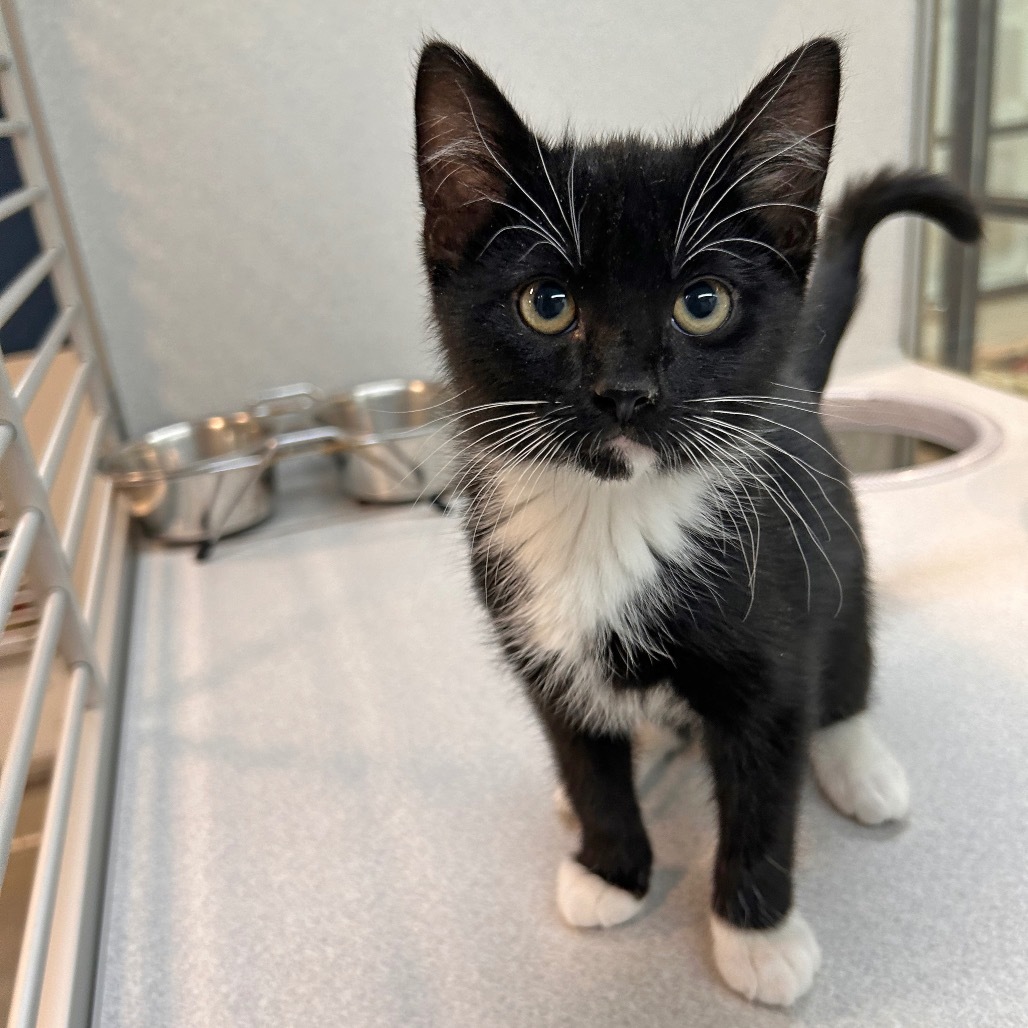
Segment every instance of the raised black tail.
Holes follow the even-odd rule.
[[[884,169],[869,179],[851,185],[838,203],[828,211],[810,278],[798,330],[799,345],[792,376],[800,386],[820,392],[824,388],[838,345],[858,302],[861,282],[861,264],[865,243],[875,226],[889,216],[902,213],[915,214],[934,220],[960,241],[971,244],[981,237],[981,220],[970,198],[944,177],[921,171]]]

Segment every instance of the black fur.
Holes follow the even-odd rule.
[[[864,247],[872,230],[883,220],[895,214],[917,214],[935,221],[962,242],[971,243],[981,238],[981,218],[968,197],[944,177],[917,170],[896,171],[887,168],[865,181],[851,185],[839,202],[827,213],[798,331],[795,381],[801,386],[818,392],[824,388],[838,346],[859,299],[860,271]]]
[[[475,579],[506,654],[540,715],[583,832],[578,861],[610,882],[641,896],[648,886],[652,856],[634,793],[628,733],[591,722],[568,700],[577,670],[532,646],[521,621],[529,585],[514,553],[490,544],[513,511],[494,505],[498,462],[536,459],[606,483],[631,479],[632,465],[614,441],[625,440],[653,448],[656,475],[679,475],[696,468],[748,475],[727,487],[744,507],[715,509],[712,524],[694,534],[700,557],[687,563],[661,555],[648,588],[632,599],[642,628],[629,639],[615,630],[597,630],[588,652],[612,696],[649,693],[662,681],[699,716],[716,786],[721,834],[714,879],[713,908],[735,926],[772,927],[791,909],[794,832],[801,774],[810,732],[865,709],[871,664],[864,560],[851,488],[817,413],[817,398],[778,382],[820,382],[835,345],[806,354],[797,326],[822,322],[829,299],[842,295],[838,332],[853,309],[862,243],[878,219],[901,209],[927,213],[971,236],[975,217],[953,191],[922,175],[881,177],[849,195],[834,215],[814,276],[816,309],[803,307],[839,89],[839,50],[833,40],[816,40],[771,71],[723,126],[706,138],[657,144],[631,135],[585,145],[537,140],[492,82],[467,56],[441,43],[429,43],[421,56],[416,97],[419,170],[425,212],[425,259],[443,356],[461,407],[460,435],[467,448],[468,531]],[[676,298],[690,282],[708,275],[730,285],[736,302],[727,323],[709,338],[686,336],[671,320]],[[575,296],[579,318],[564,334],[543,337],[520,320],[519,289],[538,279],[557,279]],[[680,219],[692,204],[690,226],[716,227],[704,250],[687,261],[676,243]],[[647,398],[628,419],[596,399],[611,390]],[[518,402],[535,401],[535,431],[519,430]],[[545,235],[564,240],[567,260]]]

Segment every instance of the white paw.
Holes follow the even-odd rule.
[[[814,975],[821,965],[821,951],[813,932],[802,916],[794,909],[781,924],[772,929],[739,929],[713,914],[711,920],[714,958],[722,978],[732,989],[752,1001],[781,1006],[791,1005],[810,988]]]
[[[837,809],[867,825],[901,819],[908,813],[910,797],[909,783],[902,767],[873,730],[865,712],[815,733],[811,743],[811,758],[816,778],[821,788]]]
[[[569,857],[564,859],[558,871],[557,882],[557,904],[561,915],[567,923],[575,927],[610,927],[626,921],[636,914],[643,905],[643,901],[627,891],[610,884],[600,877],[590,872],[575,860]]]

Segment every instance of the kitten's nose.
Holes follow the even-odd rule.
[[[640,388],[608,387],[602,383],[594,387],[593,401],[602,412],[612,415],[621,425],[626,425],[634,419],[640,410],[654,403],[656,399],[656,391],[652,389]]]

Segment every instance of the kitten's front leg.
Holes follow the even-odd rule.
[[[558,871],[557,902],[562,917],[575,927],[608,927],[624,922],[639,912],[649,884],[653,856],[642,820],[632,780],[631,744],[629,738],[586,732],[543,704],[537,704],[571,805],[581,827],[581,846],[575,858],[567,857]]]
[[[714,777],[719,812],[720,838],[714,873],[712,928],[715,962],[726,983],[749,999],[776,1005],[789,1005],[807,991],[822,960],[819,947],[809,926],[793,905],[792,867],[795,830],[806,739],[805,720],[801,711],[765,711],[732,724],[706,725],[706,743]]]

